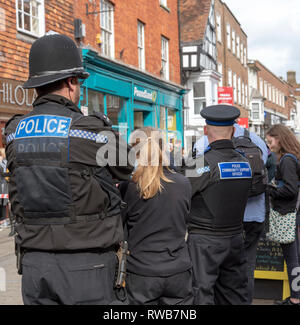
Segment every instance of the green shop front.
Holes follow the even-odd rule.
[[[145,126],[149,126],[161,129],[165,132],[168,142],[173,142],[176,140],[183,141],[183,123],[182,98],[186,90],[180,86],[153,76],[149,74],[123,64],[102,57],[92,50],[83,49],[82,53],[85,69],[90,73],[90,77],[83,83],[81,90],[81,109],[90,115],[93,111],[102,112],[107,115],[113,124],[113,128],[117,129],[128,140],[131,133],[136,129]]]

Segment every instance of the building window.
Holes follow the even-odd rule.
[[[29,34],[33,36],[39,37],[45,34],[45,23],[44,4],[44,0],[16,0],[17,24],[17,28],[18,30]]]
[[[218,63],[218,71],[221,75],[220,82],[219,81],[219,85],[221,88],[223,84],[223,80],[222,76],[223,72],[223,68],[222,63]]]
[[[236,50],[237,58],[240,58],[240,38],[241,37],[237,36],[236,41],[236,48],[237,46]]]
[[[139,68],[141,69],[145,69],[145,49],[144,32],[144,26],[145,26],[142,22],[138,22],[138,60]]]
[[[264,83],[264,97],[267,98],[268,96],[268,86],[266,80]]]
[[[167,8],[167,0],[159,0],[160,5],[166,8]]]
[[[242,84],[242,105],[245,106],[245,85],[243,81]]]
[[[229,68],[228,73],[228,87],[232,87],[232,72]]]
[[[205,82],[195,82],[193,85],[194,106],[194,114],[198,115],[199,113],[200,115],[201,110],[206,107],[205,87]]]
[[[247,65],[247,50],[245,46],[244,48],[244,62],[245,68]]]
[[[234,30],[232,30],[232,53],[235,54],[235,40],[236,36],[234,35],[236,35]]]
[[[259,90],[261,95],[263,95],[263,82],[262,78],[259,78]]]
[[[230,30],[230,26],[228,23],[226,27],[227,39],[227,48],[230,49],[231,49],[231,37]]]
[[[162,77],[166,79],[167,80],[169,80],[169,40],[163,37],[161,39],[161,57],[162,63],[161,61],[162,69]]]
[[[238,104],[239,104],[243,103],[241,101],[241,79],[239,76],[238,81],[238,88],[237,86],[238,90]]]
[[[248,104],[248,86],[249,85],[245,84],[245,105],[247,108]]]
[[[100,16],[101,38],[102,43],[101,46],[101,53],[105,55],[113,58],[114,56],[114,33],[113,35],[114,27],[114,19],[113,12],[114,8],[112,4],[104,0],[100,0],[100,9],[101,13]]]
[[[237,101],[237,76],[234,72],[233,77],[233,85],[234,99],[235,104]]]
[[[243,54],[244,46],[242,42],[240,48],[240,53],[241,63],[244,64],[244,58]]]
[[[252,119],[255,120],[259,120],[260,114],[260,112],[259,103],[253,103],[252,106]]]
[[[217,40],[220,42],[222,42],[222,32],[221,21],[221,17],[218,13],[216,16],[217,35]]]

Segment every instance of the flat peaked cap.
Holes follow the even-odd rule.
[[[206,124],[216,126],[230,126],[234,124],[236,119],[240,116],[240,110],[234,106],[228,105],[212,105],[214,106],[209,106],[203,109],[200,113],[202,117],[206,119]]]

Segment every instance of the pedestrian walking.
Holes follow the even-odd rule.
[[[299,190],[300,172],[300,144],[291,130],[282,125],[275,125],[268,131],[266,136],[270,149],[278,155],[276,174],[275,172],[276,186],[269,185],[269,189],[272,205],[271,213],[276,217],[285,216],[287,220],[292,218],[296,208]],[[277,304],[288,305],[300,305],[300,295],[299,284],[297,284],[297,276],[299,275],[300,265],[299,238],[299,219],[299,214],[295,229],[291,229],[289,230],[295,232],[295,239],[293,242],[286,244],[281,244],[283,255],[287,265],[287,269],[290,287],[291,296],[283,301],[277,302]]]
[[[80,80],[90,76],[83,68],[80,53],[73,40],[64,35],[53,34],[43,36],[34,42],[31,48],[29,58],[29,79],[24,83],[24,88],[35,88],[38,96],[33,104],[33,111],[24,116],[16,115],[6,124],[5,133],[7,140],[6,152],[8,160],[8,168],[11,174],[9,186],[12,210],[16,218],[16,240],[18,255],[18,272],[23,274],[22,281],[22,292],[24,304],[102,304],[121,303],[116,298],[114,287],[117,258],[116,251],[123,238],[123,231],[120,210],[121,201],[120,194],[115,185],[116,181],[128,179],[133,167],[115,165],[102,159],[96,152],[105,145],[110,154],[118,156],[120,147],[126,155],[127,145],[110,126],[109,120],[105,116],[98,114],[84,116],[78,107],[80,95]],[[109,137],[102,134],[103,130],[114,136],[114,141],[110,142]]]
[[[134,140],[132,144],[135,148],[138,143],[139,151],[136,168],[131,181],[121,185],[122,198],[127,204],[127,208],[123,210],[125,226],[125,236],[127,240],[130,253],[127,260],[127,290],[130,304],[179,305],[185,305],[193,303],[191,263],[185,238],[187,218],[190,210],[191,192],[191,186],[188,179],[182,175],[170,170],[165,164],[167,158],[160,144],[161,137],[159,131],[149,127],[138,130],[133,133]]]
[[[203,156],[196,156],[196,162],[203,161],[202,168],[189,167],[190,169],[194,168],[194,175],[190,174],[189,178],[192,186],[192,198],[191,213],[189,219],[189,228],[188,244],[193,266],[195,303],[203,305],[224,304],[238,305],[247,303],[247,267],[244,247],[243,232],[243,218],[251,185],[252,173],[250,165],[247,159],[235,149],[232,141],[235,119],[239,117],[240,112],[235,106],[221,105],[207,107],[200,112],[206,120],[204,131],[210,144]]]

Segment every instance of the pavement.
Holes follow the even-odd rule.
[[[14,251],[14,239],[8,236],[10,229],[5,229],[0,232],[0,305],[23,305],[21,293],[21,276],[17,274],[16,267],[16,259]],[[253,305],[273,305],[273,300],[254,299]]]

